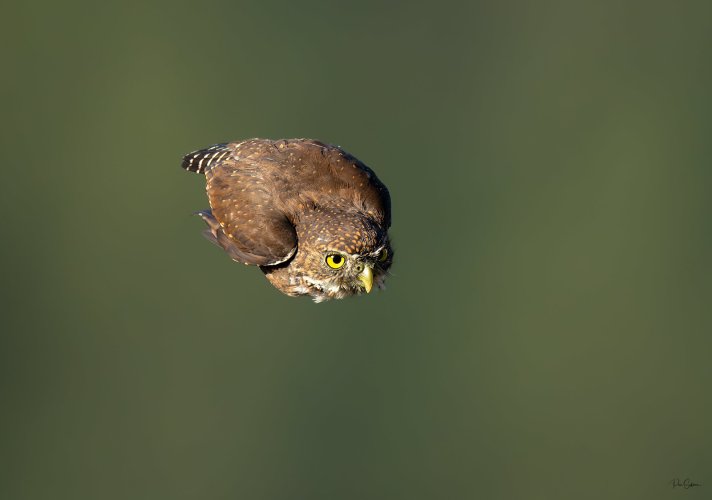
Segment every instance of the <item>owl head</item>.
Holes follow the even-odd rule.
[[[285,293],[292,295],[309,295],[317,302],[370,292],[374,286],[382,289],[393,259],[393,251],[387,234],[380,222],[365,214],[342,213],[338,210],[320,209],[312,211],[295,223],[298,239],[297,251],[290,261],[279,266],[263,269],[271,283]]]

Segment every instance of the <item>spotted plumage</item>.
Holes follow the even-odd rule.
[[[200,150],[185,156],[182,164],[183,168],[194,172],[203,174],[207,170],[211,168],[213,164],[216,164],[231,153],[231,150],[226,142],[222,144],[217,144],[206,149]]]
[[[233,260],[260,267],[270,282],[286,295],[310,295],[316,302],[369,292],[374,284],[382,288],[393,258],[388,232],[391,222],[390,196],[386,187],[367,166],[338,147],[307,139],[271,140],[254,139],[241,142],[219,144],[185,155],[182,168],[206,175],[209,209],[198,213],[208,226],[206,236],[226,251]]]

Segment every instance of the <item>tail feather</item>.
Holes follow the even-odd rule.
[[[203,174],[212,167],[226,157],[232,152],[232,148],[228,147],[228,143],[224,143],[214,145],[208,148],[195,151],[184,156],[182,162],[182,168],[196,173]]]

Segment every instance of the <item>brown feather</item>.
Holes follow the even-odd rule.
[[[302,294],[305,285],[293,276],[284,283],[280,282],[293,272],[285,263],[303,252],[319,252],[307,265],[303,255],[299,265],[319,266],[324,263],[320,253],[331,249],[353,254],[368,253],[387,243],[387,231],[391,223],[391,202],[388,190],[369,167],[340,148],[309,139],[272,140],[252,139],[243,142],[220,144],[185,156],[183,168],[205,174],[211,211],[200,213],[210,228],[211,239],[225,250],[236,261],[264,267],[280,265],[281,272],[267,273],[270,280],[285,293]]]

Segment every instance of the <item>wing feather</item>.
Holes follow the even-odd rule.
[[[295,225],[305,208],[321,205],[327,205],[355,208],[387,228],[391,225],[391,203],[389,191],[369,167],[339,147],[308,139],[272,140],[253,139],[242,142],[219,144],[185,155],[182,166],[188,170],[206,175],[208,196],[211,210],[199,213],[209,226],[208,237],[226,251],[234,260],[252,265],[269,266],[286,262],[295,254],[298,245]]]

